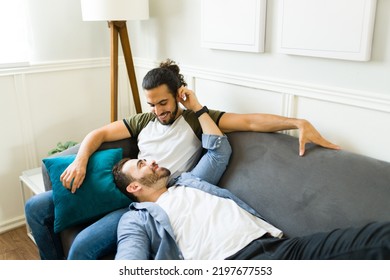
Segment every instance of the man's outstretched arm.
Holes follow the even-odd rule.
[[[305,152],[305,145],[308,143],[313,143],[326,148],[335,149],[341,149],[338,145],[332,143],[325,139],[321,135],[314,127],[311,123],[306,120],[302,119],[289,118],[271,114],[246,114],[224,113],[219,122],[219,127],[223,132],[244,131],[267,132],[274,132],[293,129],[299,129],[299,155],[303,156]]]

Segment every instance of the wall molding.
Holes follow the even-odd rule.
[[[315,84],[311,84],[288,80],[277,79],[243,73],[230,72],[187,65],[180,65],[183,74],[188,77],[187,81],[190,86],[196,86],[196,79],[202,79],[245,87],[270,91],[271,92],[286,94],[285,102],[292,104],[291,100],[297,97],[313,99],[328,102],[335,103],[388,113],[390,113],[390,95],[380,93],[350,89],[346,88],[330,87]],[[55,61],[33,64],[27,67],[7,69],[0,70],[0,76],[9,76],[21,74],[29,74],[46,72],[69,71],[79,69],[99,68],[110,67],[110,58],[96,58],[94,59],[86,59],[62,61]],[[158,66],[159,62],[153,60],[142,58],[134,58],[135,67],[146,71]],[[118,64],[124,68],[124,60],[120,58]],[[287,110],[290,116],[291,109]]]
[[[30,74],[48,72],[66,71],[79,69],[98,68],[110,67],[110,58],[95,58],[93,59],[66,60],[62,61],[50,61],[46,62],[32,63],[26,67],[17,67],[5,69],[0,69],[0,76],[8,76],[20,74]],[[120,65],[124,65],[124,62],[118,64]]]
[[[376,93],[359,91],[351,89],[326,87],[325,86],[302,83],[284,80],[278,80],[255,76],[248,75],[240,73],[231,73],[219,71],[208,70],[200,68],[190,67],[182,67],[185,71],[198,78],[210,80],[252,88],[266,90],[273,92],[281,93],[293,96],[307,98],[359,107],[362,108],[390,113],[390,96]]]

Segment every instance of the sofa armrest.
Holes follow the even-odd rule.
[[[137,139],[133,138],[126,138],[128,139],[117,140],[119,141],[106,142],[101,145],[98,149],[98,151],[103,150],[117,148],[123,148],[123,157],[136,158],[138,154],[139,150],[137,144]],[[52,190],[52,184],[48,173],[45,164],[42,163],[42,173],[45,191]],[[68,155],[77,154],[78,150],[79,150],[80,144],[78,144],[72,147],[71,147],[66,150],[49,157],[55,157]]]

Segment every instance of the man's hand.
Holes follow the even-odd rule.
[[[181,103],[184,107],[195,112],[201,109],[202,109],[202,106],[199,102],[194,92],[191,90],[183,86],[178,89],[177,101]]]
[[[328,141],[321,136],[319,132],[315,129],[311,123],[306,120],[300,120],[299,129],[299,156],[303,156],[305,152],[305,147],[306,143],[313,143],[321,146],[327,148],[339,150],[340,148],[341,150],[340,146],[334,144]]]
[[[77,192],[76,191],[81,185],[85,177],[86,171],[86,164],[80,163],[77,159],[71,163],[62,174],[61,173],[60,179],[64,187],[68,189],[73,193]]]

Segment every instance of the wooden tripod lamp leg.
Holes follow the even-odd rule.
[[[118,24],[119,30],[119,34],[126,65],[128,75],[130,83],[134,103],[136,110],[137,114],[142,112],[140,100],[135,71],[132,55],[131,50],[130,43],[127,30],[126,23],[125,21],[121,21],[119,25]]]
[[[111,36],[111,122],[117,121],[118,115],[118,50],[118,35],[120,38],[123,52],[125,60],[126,66],[131,88],[134,103],[137,113],[141,113],[142,111],[138,89],[133,60],[130,45],[126,24],[126,21],[109,21],[109,25]]]
[[[118,30],[115,25],[115,22],[110,21],[109,23],[111,43],[110,42],[111,54],[111,75],[110,73],[111,79],[111,122],[113,122],[117,120],[117,115],[118,109],[117,111],[118,97]]]

